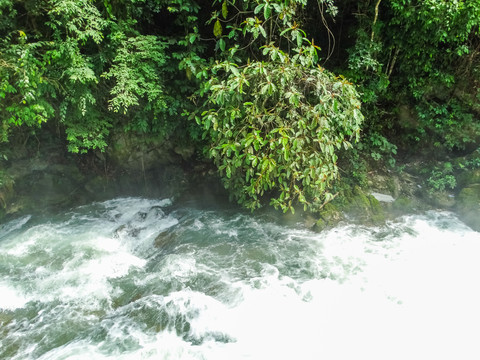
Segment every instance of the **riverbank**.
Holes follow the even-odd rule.
[[[206,204],[210,203],[227,202],[228,195],[211,165],[195,152],[193,147],[186,146],[180,147],[168,142],[158,143],[124,135],[117,138],[114,145],[105,152],[93,151],[83,155],[67,153],[64,143],[49,138],[49,142],[27,143],[22,150],[11,154],[8,159],[2,161],[2,183],[0,187],[0,218],[7,219],[34,212],[54,212],[95,201],[100,201],[117,197],[134,196],[178,199],[183,202],[195,199]],[[371,164],[366,171],[365,181],[359,184],[345,174],[336,186],[336,197],[316,214],[306,213],[299,209],[295,214],[276,212],[271,209],[261,209],[258,213],[270,213],[286,221],[303,223],[307,227],[321,231],[347,220],[365,224],[380,225],[387,220],[406,214],[418,213],[433,209],[442,209],[456,212],[460,218],[475,230],[480,231],[480,225],[477,220],[480,213],[480,169],[472,165],[480,156],[477,151],[465,156],[449,159],[451,170],[432,179],[432,170],[446,165],[447,161],[431,162],[417,159],[405,162],[392,170],[378,164]],[[455,181],[454,189],[442,186],[442,182]],[[428,186],[433,181],[437,181],[437,189]]]

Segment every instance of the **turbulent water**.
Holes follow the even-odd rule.
[[[0,225],[0,359],[260,359],[480,359],[480,233],[471,230],[450,213],[436,212],[401,218],[383,227],[345,226],[319,233],[228,210],[207,210],[191,206],[175,207],[167,200],[128,198],[92,204],[49,219],[27,216]]]

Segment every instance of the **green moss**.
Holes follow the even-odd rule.
[[[385,216],[385,212],[380,202],[371,195],[366,194],[360,187],[356,186],[352,192],[352,197],[349,199],[345,199],[346,203],[345,207],[345,211],[353,216],[363,222],[376,224],[380,224],[384,222],[386,218]]]
[[[0,220],[9,212],[11,201],[15,194],[14,187],[14,180],[8,175],[2,171],[0,171]]]
[[[393,177],[389,177],[386,182],[386,186],[390,194],[396,194],[398,190],[397,187],[397,185],[394,178]]]
[[[322,218],[318,219],[315,225],[314,229],[317,231],[321,231],[327,228],[328,226],[327,222]]]
[[[343,219],[342,213],[337,206],[331,203],[327,203],[322,209],[319,214],[320,218],[316,222],[314,228],[315,230],[320,231],[326,228],[336,225],[339,221]]]
[[[480,184],[475,184],[461,190],[457,198],[457,210],[462,220],[471,227],[475,230],[480,231],[480,225],[479,221],[480,215]]]
[[[358,187],[357,186],[354,190],[355,195],[352,199],[352,202],[353,206],[352,210],[356,212],[360,212],[366,210],[368,210],[370,206],[370,201],[367,195]]]
[[[457,206],[461,209],[467,210],[480,208],[480,184],[476,184],[465,188],[461,190],[458,196],[457,202]]]
[[[315,229],[319,231],[335,225],[344,218],[344,213],[351,215],[356,220],[362,223],[368,224],[379,225],[385,222],[386,218],[386,213],[381,203],[374,197],[372,195],[366,194],[364,190],[358,186],[353,187],[355,188],[345,187],[342,192],[342,195],[338,197],[333,201],[325,205],[323,209],[319,213],[319,218],[315,225]]]
[[[403,214],[408,213],[414,210],[415,209],[415,205],[413,201],[409,198],[404,196],[400,196],[393,202],[392,206],[394,213],[399,214]]]
[[[462,173],[458,176],[458,183],[463,186],[466,186],[474,184],[479,184],[480,182],[480,169],[475,169],[473,170],[468,170]]]
[[[370,210],[371,214],[370,215],[372,220],[374,224],[380,224],[384,222],[385,222],[386,218],[384,210],[379,201],[371,195],[368,195],[368,199],[370,203]]]

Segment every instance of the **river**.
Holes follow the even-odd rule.
[[[53,216],[25,216],[0,225],[0,359],[206,359],[210,360],[259,359],[343,359],[480,359],[480,233],[474,232],[450,212],[431,211],[421,215],[404,216],[379,227],[345,224],[318,234],[295,224],[281,224],[268,218],[230,209],[171,204],[171,200],[120,198],[84,206]]]

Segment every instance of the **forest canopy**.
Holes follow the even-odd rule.
[[[285,211],[298,202],[311,209],[317,209],[332,198],[331,185],[338,176],[339,155],[358,161],[359,152],[373,160],[392,160],[398,149],[428,148],[432,151],[466,152],[477,146],[480,135],[480,61],[480,0],[458,1],[436,0],[315,0],[225,0],[221,1],[167,0],[0,0],[0,111],[3,147],[13,137],[48,128],[64,135],[70,152],[102,151],[110,144],[112,133],[126,131],[140,133],[153,138],[195,142],[216,165],[226,186],[240,203],[253,209],[258,207],[266,200]]]

